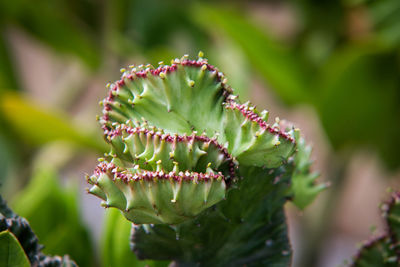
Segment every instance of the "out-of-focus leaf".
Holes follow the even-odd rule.
[[[2,175],[0,175],[0,184],[3,185],[9,174],[11,170],[15,165],[16,156],[13,150],[13,148],[11,144],[9,144],[8,139],[4,136],[2,132],[0,130],[0,168]]]
[[[154,267],[167,267],[170,263],[167,261],[140,261],[132,251],[129,246],[131,230],[131,224],[117,209],[108,209],[106,213],[106,221],[103,238],[102,251],[102,266],[106,267],[110,266],[117,267],[123,267],[127,266],[138,267],[143,267],[147,266]]]
[[[39,0],[37,1],[16,0],[14,1],[1,1],[0,6],[2,16],[6,18],[8,23],[12,22],[16,24],[26,31],[32,34],[32,36],[40,40],[60,52],[70,54],[78,57],[90,67],[94,68],[98,66],[100,62],[99,43],[95,41],[95,33],[90,31],[90,28],[73,13],[68,12],[63,1]]]
[[[10,50],[6,41],[4,37],[4,33],[1,30],[1,24],[0,26],[0,93],[4,90],[15,90],[19,88],[19,87],[14,71],[14,67],[12,62],[10,58]]]
[[[120,213],[118,210],[112,209],[108,209],[106,214],[106,218],[105,231],[103,237],[103,245],[102,262],[104,267],[111,266],[117,267],[130,266],[145,266],[145,264],[140,262],[136,257],[134,253],[130,249],[129,242],[131,226],[131,223],[126,220]]]
[[[323,77],[320,87],[323,91],[321,96],[316,96],[313,103],[318,107],[322,122],[329,137],[336,148],[340,148],[349,145],[369,145],[375,148],[380,152],[389,167],[399,166],[398,155],[398,147],[400,147],[400,126],[399,122],[400,112],[400,78],[397,60],[394,54],[371,44],[367,45],[351,47],[343,51],[338,52],[332,57],[332,61],[323,68]]]
[[[0,266],[9,267],[29,267],[30,265],[29,261],[22,248],[18,241],[13,234],[8,231],[4,231],[0,233]]]
[[[101,152],[106,150],[104,143],[98,138],[83,134],[77,130],[69,123],[69,119],[51,112],[43,110],[15,94],[3,94],[0,100],[0,110],[7,121],[18,133],[21,138],[35,145],[57,140],[61,140],[70,141],[83,147],[94,149]]]
[[[180,42],[190,41],[194,44],[188,49],[196,49],[197,45],[204,42],[204,34],[200,28],[191,19],[189,10],[192,0],[184,1],[175,0],[165,1],[153,0],[141,1],[137,0],[135,1],[126,1],[128,4],[125,10],[120,13],[126,14],[123,31],[126,35],[135,40],[144,47],[148,48],[152,48],[168,44],[175,37],[177,33],[182,36]],[[196,51],[185,51],[191,53]]]
[[[254,67],[255,70],[262,74],[268,84],[288,103],[296,103],[305,99],[307,95],[305,93],[307,90],[307,73],[304,66],[301,66],[299,60],[290,48],[275,41],[269,36],[246,18],[240,12],[224,7],[217,7],[206,5],[196,5],[193,11],[193,16],[198,23],[209,29],[219,28],[224,33],[241,46],[244,52]]]
[[[224,74],[229,78],[229,82],[230,86],[234,89],[235,94],[239,96],[239,99],[249,99],[251,93],[248,87],[251,82],[252,77],[251,72],[251,66],[248,61],[246,57],[242,52],[240,48],[229,40],[222,38],[218,40],[218,44],[214,45],[213,49],[210,54],[210,63],[214,64],[212,59],[215,59],[216,63],[215,65],[219,66],[219,68],[224,70]]]
[[[45,247],[43,251],[45,254],[58,255],[68,254],[76,261],[79,266],[93,266],[93,251],[87,230],[82,224],[79,214],[76,192],[75,190],[63,190],[59,184],[57,177],[54,171],[47,169],[40,169],[34,176],[28,186],[15,197],[13,205],[15,212],[27,219],[37,235],[40,241]]]
[[[400,42],[400,19],[399,21],[400,13],[400,1],[394,0],[382,0],[380,1],[373,1],[368,5],[368,9],[372,22],[374,25],[375,30],[380,38],[385,42],[390,45],[398,45]]]

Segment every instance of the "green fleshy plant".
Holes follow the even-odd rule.
[[[86,179],[91,186],[88,192],[102,198],[102,206],[119,209],[127,219],[133,223],[131,246],[139,259],[172,260],[180,266],[288,266],[291,261],[291,250],[288,238],[283,204],[290,200],[301,209],[307,206],[326,185],[314,183],[318,175],[310,172],[310,150],[300,135],[299,130],[278,119],[271,125],[267,123],[268,111],[260,112],[248,102],[242,104],[234,94],[223,73],[208,63],[201,52],[196,60],[191,60],[186,56],[171,61],[170,66],[160,62],[157,69],[150,65],[131,66],[128,70],[122,69],[123,75],[119,81],[108,84],[109,95],[100,103],[103,107],[103,115],[98,118],[111,149],[105,158],[101,158],[93,174]]]
[[[400,192],[394,192],[389,201],[384,203],[381,207],[386,226],[386,230],[385,233],[364,242],[357,254],[354,256],[350,266],[353,267],[372,267],[376,266],[387,267],[395,267],[400,266]]]

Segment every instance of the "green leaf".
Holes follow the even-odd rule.
[[[324,66],[322,78],[319,85],[322,90],[321,95],[315,95],[314,103],[318,108],[324,128],[335,148],[339,149],[349,145],[367,145],[377,149],[389,167],[400,166],[397,157],[398,152],[396,148],[400,146],[400,124],[396,123],[400,115],[400,100],[399,88],[400,80],[397,69],[392,66],[398,66],[396,54],[372,43],[361,45],[355,45],[337,52],[329,63]]]
[[[29,267],[30,265],[29,261],[22,248],[18,241],[13,234],[8,231],[0,232],[0,266],[9,267]]]
[[[6,38],[5,39],[5,34],[1,26],[0,27],[0,92],[4,90],[15,90],[19,89],[19,85],[17,79],[14,69],[14,65],[10,57],[11,57],[11,53],[9,45]]]
[[[82,223],[79,213],[77,201],[77,195],[75,190],[66,190],[61,188],[56,173],[50,169],[39,169],[32,178],[29,185],[15,197],[13,205],[15,212],[26,218],[34,230],[40,241],[45,247],[43,251],[46,254],[59,255],[69,254],[80,266],[94,266],[93,250],[87,229]]]
[[[102,248],[102,266],[106,267],[110,266],[117,267],[123,267],[127,266],[138,267],[143,267],[147,266],[154,267],[166,267],[169,265],[169,261],[140,261],[132,251],[129,244],[132,224],[121,214],[121,212],[115,209],[108,209],[105,216],[106,219],[103,237]]]
[[[38,145],[57,140],[67,140],[80,146],[96,150],[101,152],[105,151],[105,146],[98,138],[94,138],[90,135],[77,131],[75,127],[70,123],[70,119],[62,115],[49,111],[45,111],[19,96],[20,95],[8,93],[9,94],[3,94],[0,103],[0,110],[7,121],[9,125],[11,125],[19,135],[23,139],[31,144]]]
[[[371,21],[374,25],[374,29],[378,38],[386,44],[391,45],[389,46],[397,47],[400,41],[400,21],[397,19],[400,15],[400,2],[395,0],[383,0],[381,1],[370,1],[370,3],[367,3],[367,6]]]
[[[145,266],[145,262],[140,262],[134,254],[130,249],[129,243],[129,239],[131,228],[131,223],[125,219],[125,217],[118,210],[114,209],[108,209],[105,216],[105,225],[103,237],[102,248],[102,266],[106,267],[109,266],[118,267],[131,266],[140,267]]]
[[[193,11],[193,18],[207,29],[211,30],[219,29],[241,47],[254,67],[254,70],[259,72],[270,86],[274,90],[288,103],[296,103],[305,99],[307,87],[307,74],[304,70],[306,69],[294,52],[291,48],[282,43],[278,42],[269,36],[242,14],[243,12],[225,7],[217,7],[203,4],[201,5],[196,5]]]
[[[24,0],[18,0],[10,2],[4,2],[0,3],[3,15],[10,22],[16,23],[19,27],[28,32],[34,37],[38,39],[57,51],[77,57],[93,69],[99,66],[100,62],[100,54],[99,43],[96,39],[96,33],[80,18],[74,13],[68,11],[68,5],[61,1],[57,1],[41,0],[33,2]],[[94,5],[90,8],[95,8],[99,5]]]

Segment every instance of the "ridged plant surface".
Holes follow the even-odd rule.
[[[106,140],[111,146],[110,153],[101,159],[93,175],[86,178],[92,186],[88,191],[104,200],[101,205],[120,209],[127,219],[133,222],[132,249],[142,259],[174,260],[180,266],[289,266],[291,256],[283,205],[289,199],[303,209],[326,185],[315,186],[316,175],[310,173],[310,151],[296,128],[287,126],[278,119],[271,125],[267,123],[268,111],[259,112],[248,103],[242,104],[234,94],[223,73],[209,63],[200,54],[198,60],[189,60],[186,56],[173,60],[169,66],[161,62],[159,67],[145,66],[131,66],[129,70],[124,70],[121,80],[107,85],[109,92],[107,97],[99,103],[103,106],[103,114],[99,119]]]

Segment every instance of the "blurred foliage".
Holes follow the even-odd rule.
[[[296,55],[287,45],[281,44],[267,35],[241,14],[239,10],[228,9],[221,6],[217,6],[198,5],[193,11],[193,15],[199,23],[209,29],[211,29],[217,26],[221,28],[225,34],[229,36],[242,47],[243,51],[251,62],[254,69],[258,71],[267,80],[268,84],[278,91],[281,97],[286,101],[290,103],[296,103],[303,100],[305,95],[306,82],[305,78],[308,77],[304,73],[305,68],[301,66],[299,60],[296,60]]]
[[[28,186],[21,191],[15,198],[12,206],[16,213],[27,219],[34,230],[40,241],[45,247],[43,251],[45,254],[58,255],[68,254],[81,266],[94,266],[94,256],[93,247],[86,227],[82,224],[82,220],[79,213],[76,187],[68,190],[62,188],[55,172],[50,169],[39,169],[32,178]]]
[[[330,4],[324,8],[323,4],[318,7],[327,9],[323,12],[329,14],[328,19],[322,21],[321,17],[305,17],[313,22],[305,21],[305,25],[309,24],[316,26],[304,29],[290,46],[278,40],[263,30],[248,17],[238,10],[227,10],[215,5],[197,5],[193,13],[194,17],[209,29],[217,27],[225,34],[240,45],[252,64],[254,71],[258,72],[272,89],[288,104],[306,103],[314,106],[320,114],[321,121],[334,146],[338,149],[348,146],[365,145],[373,147],[379,151],[388,167],[397,168],[400,163],[396,157],[400,142],[398,138],[400,131],[399,117],[400,113],[400,62],[397,46],[387,46],[378,33],[367,32],[371,36],[361,40],[343,39],[345,35],[344,28],[339,35],[337,27],[330,28],[329,25],[345,27],[346,21],[332,23],[329,19],[333,12],[335,20],[340,19],[343,15],[335,14],[335,10],[342,14],[346,6],[334,7]],[[307,55],[307,44],[314,34],[318,33],[318,28],[324,28],[325,34],[330,34],[335,37],[336,46],[327,53],[324,58],[316,63],[312,54]],[[326,38],[322,38],[319,44],[322,48],[325,44]],[[304,10],[305,6],[302,11],[318,14],[315,10]],[[354,7],[349,7],[347,12],[353,12]],[[372,6],[371,13],[377,8]],[[361,16],[360,20],[368,19]],[[305,51],[298,51],[303,47]]]
[[[39,145],[54,141],[60,140],[69,141],[81,146],[100,152],[106,151],[105,146],[100,137],[86,135],[77,129],[70,123],[68,118],[49,111],[45,111],[17,95],[8,93],[4,93],[0,101],[0,110],[10,126],[14,127],[22,139],[34,145]]]
[[[0,183],[4,186],[0,189],[12,195],[14,191],[8,192],[7,182],[18,180],[27,181],[37,148],[44,144],[64,139],[78,146],[97,152],[105,151],[102,142],[71,122],[72,118],[65,115],[71,107],[53,111],[46,110],[31,101],[24,85],[23,76],[18,66],[27,63],[19,61],[12,40],[12,32],[16,29],[23,32],[63,58],[72,57],[81,63],[88,72],[88,80],[100,74],[108,78],[115,74],[114,67],[144,57],[152,64],[184,53],[195,54],[201,49],[209,56],[210,62],[228,71],[232,86],[249,90],[253,77],[261,77],[263,82],[287,105],[307,104],[315,108],[326,133],[338,154],[345,149],[374,148],[390,169],[400,168],[397,151],[400,147],[400,18],[400,2],[396,0],[355,0],[333,1],[306,0],[296,1],[207,1],[151,0],[147,1],[131,0],[104,1],[82,0],[17,0],[13,1],[0,1],[0,116]],[[68,198],[56,184],[56,175],[38,174],[30,186],[20,194],[21,200],[30,197],[32,201],[22,200],[15,201],[28,218],[36,213],[28,208],[37,205],[45,205],[38,213],[57,212],[57,205],[69,210],[76,210],[66,204]],[[254,9],[283,5],[296,19],[295,29],[289,38],[281,38],[268,29],[279,25],[267,25],[253,16]],[[51,240],[66,234],[61,225],[58,233],[43,233],[49,223],[37,226],[49,243],[55,246],[59,240]],[[43,180],[58,189],[53,193],[46,187],[40,188],[39,182],[34,186],[41,189],[32,189],[38,176],[51,177]],[[65,249],[73,249],[72,245],[59,246],[59,254],[66,254]],[[115,250],[116,255],[125,255],[127,248],[122,247]],[[123,256],[111,256],[106,262],[119,261]],[[78,216],[71,211],[60,218]],[[53,203],[41,203],[48,197]],[[109,218],[109,226],[118,220]],[[74,229],[79,229],[76,217]],[[26,201],[27,207],[19,203]],[[243,90],[240,94],[249,94]],[[51,224],[59,225],[60,221]]]
[[[58,51],[74,55],[78,57],[89,66],[93,68],[97,67],[100,63],[99,50],[99,45],[95,40],[95,36],[96,32],[95,28],[90,28],[90,23],[94,22],[93,18],[85,21],[85,18],[90,18],[91,13],[96,10],[95,2],[89,1],[62,1],[40,0],[33,3],[28,0],[18,0],[10,2],[4,1],[0,2],[0,16],[3,23],[15,25],[20,27],[35,37]]]
[[[106,213],[106,219],[104,231],[102,238],[103,238],[102,245],[102,256],[101,261],[103,266],[123,267],[128,266],[143,267],[147,266],[152,267],[166,267],[171,263],[168,261],[149,261],[151,260],[142,261],[138,260],[136,256],[132,251],[130,247],[130,241],[132,224],[123,216],[121,212],[115,209],[108,209]]]

